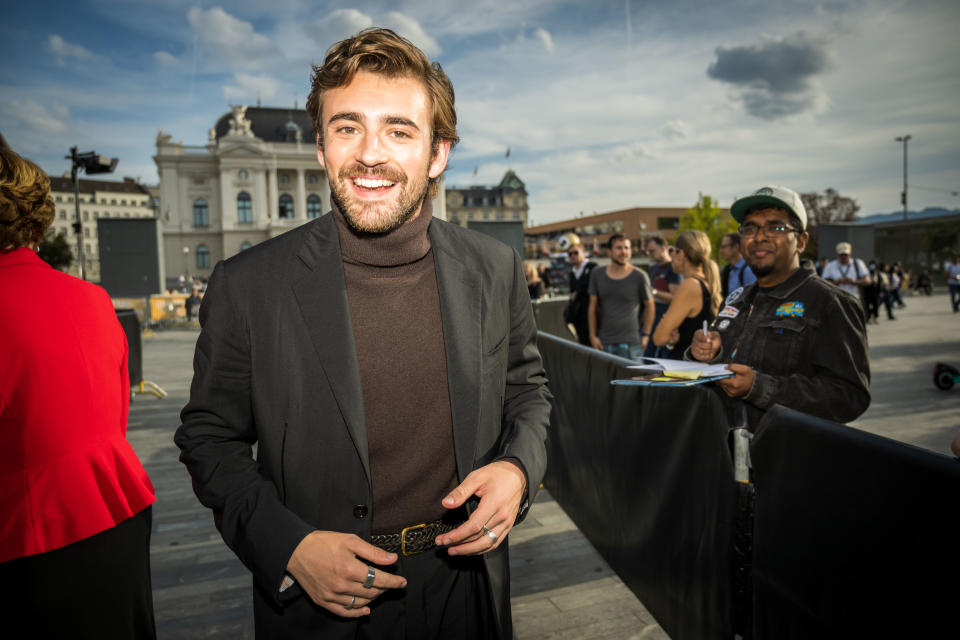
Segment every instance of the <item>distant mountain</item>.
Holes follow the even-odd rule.
[[[960,215],[960,209],[954,209],[952,210],[940,207],[928,207],[920,211],[907,211],[907,219],[925,219],[956,215]],[[885,214],[873,214],[868,216],[858,217],[853,224],[874,224],[878,223],[903,221],[903,210]]]

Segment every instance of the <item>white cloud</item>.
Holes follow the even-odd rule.
[[[662,127],[661,132],[664,137],[671,140],[687,138],[691,136],[691,127],[685,121],[677,119],[670,120]]]
[[[59,64],[64,64],[65,60],[69,58],[74,58],[78,60],[87,60],[92,58],[93,54],[88,50],[81,46],[68,43],[60,36],[55,34],[51,34],[48,39],[47,45],[49,50],[56,56]]]
[[[264,101],[278,99],[285,102],[287,97],[283,95],[283,83],[273,76],[264,74],[258,75],[243,73],[236,73],[234,79],[236,84],[223,87],[225,97],[230,103],[253,104],[258,99]]]
[[[542,43],[545,50],[551,55],[555,53],[555,46],[551,34],[546,30],[542,28],[538,28],[535,32],[535,37]]]
[[[153,53],[154,60],[159,64],[163,66],[175,66],[180,64],[180,60],[173,55],[166,51],[160,50]]]
[[[390,12],[386,16],[383,22],[383,26],[392,29],[400,35],[408,39],[421,49],[431,58],[438,56],[443,51],[435,39],[428,35],[418,21],[404,14],[397,12]]]
[[[187,17],[190,25],[202,46],[212,54],[231,65],[248,68],[257,68],[265,66],[279,53],[269,38],[255,31],[252,24],[232,16],[217,6],[207,11],[193,6],[188,12]]]
[[[23,128],[44,134],[60,134],[68,131],[67,120],[69,113],[66,107],[60,104],[54,104],[49,107],[30,99],[21,101],[15,100],[0,102],[0,120],[13,123],[15,128]]]
[[[373,22],[371,17],[355,9],[336,9],[326,16],[313,22],[309,30],[313,40],[325,50],[335,43],[352,35],[363,29],[373,26]]]

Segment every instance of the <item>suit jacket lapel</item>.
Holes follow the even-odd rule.
[[[457,251],[441,222],[433,221],[429,229],[437,276],[447,368],[447,374],[452,416],[457,467],[461,481],[473,468],[479,419],[482,335],[481,329],[482,280],[480,275],[459,260]]]
[[[315,223],[299,252],[291,285],[312,342],[369,480],[370,475],[361,383],[351,322],[338,234],[332,215],[326,214]]]

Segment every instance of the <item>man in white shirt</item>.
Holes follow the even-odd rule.
[[[946,273],[950,295],[951,303],[954,313],[960,312],[960,257],[954,257],[952,263],[947,266]]]
[[[841,242],[836,245],[837,259],[828,263],[823,272],[822,278],[832,282],[841,289],[860,299],[859,287],[867,286],[870,282],[870,273],[866,265],[861,259],[852,257],[852,245],[847,242]]]

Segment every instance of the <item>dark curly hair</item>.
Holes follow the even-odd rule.
[[[50,180],[46,173],[35,164],[19,155],[7,147],[0,145],[0,250],[4,251],[32,245],[41,241],[55,217],[55,207],[50,191]]]

